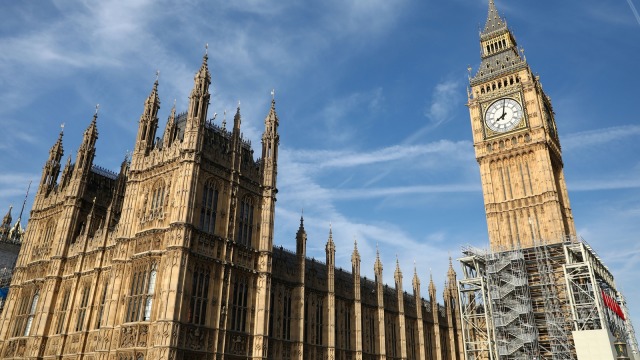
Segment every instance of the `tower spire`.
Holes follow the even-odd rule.
[[[483,34],[487,34],[497,30],[501,30],[506,28],[506,21],[503,20],[498,11],[495,5],[494,0],[489,0],[488,16],[485,25],[484,29]]]

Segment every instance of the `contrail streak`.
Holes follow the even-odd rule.
[[[637,10],[632,1],[633,0],[627,0],[628,3],[639,25],[640,25],[640,15]]]

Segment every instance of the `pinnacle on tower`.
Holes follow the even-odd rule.
[[[383,267],[380,258],[379,249],[377,244],[376,246],[376,259],[374,265],[374,271],[377,277],[382,275]]]
[[[429,293],[432,298],[435,298],[436,294],[436,288],[433,279],[432,273],[430,273],[430,274]]]
[[[414,260],[414,270],[413,281],[413,285],[414,289],[418,289],[420,285],[420,281],[417,272],[417,268]]]
[[[1,225],[0,226],[0,227],[5,228],[9,228],[12,221],[12,217],[11,212],[13,207],[14,206],[10,205],[9,209],[5,216],[4,217]]]
[[[394,275],[396,282],[397,282],[401,281],[402,277],[402,272],[400,268],[399,261],[397,254],[396,255],[396,266],[395,270]]]
[[[506,22],[501,17],[495,5],[494,0],[489,0],[489,4],[488,15],[483,34],[487,34],[499,30],[506,29]]]

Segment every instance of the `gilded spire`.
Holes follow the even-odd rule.
[[[506,23],[501,17],[495,5],[494,0],[489,0],[489,4],[488,15],[487,19],[483,33],[484,34],[490,33],[497,30],[501,30],[506,28]]]

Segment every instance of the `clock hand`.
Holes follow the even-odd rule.
[[[501,117],[504,118],[506,110],[506,99],[504,99],[503,102],[503,112]]]
[[[507,115],[506,114],[504,111],[503,114],[499,117],[498,117],[496,121],[501,121],[499,120],[505,119],[503,118]]]

